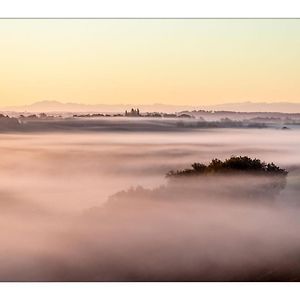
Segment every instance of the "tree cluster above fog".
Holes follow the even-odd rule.
[[[207,165],[200,163],[194,163],[190,169],[171,171],[166,175],[169,180],[165,184],[153,189],[145,188],[140,186],[119,192],[110,197],[107,205],[120,205],[132,207],[132,202],[138,203],[146,201],[180,201],[184,202],[188,201],[213,201],[218,200],[243,201],[248,200],[255,201],[259,201],[263,203],[273,201],[286,186],[286,178],[288,171],[279,167],[273,163],[266,163],[256,158],[252,159],[247,156],[233,156],[225,160],[214,159]]]
[[[194,176],[201,175],[208,175],[222,173],[251,173],[269,175],[278,175],[285,176],[288,174],[287,170],[283,169],[279,167],[273,163],[265,163],[258,159],[252,159],[247,156],[232,156],[232,157],[223,161],[218,159],[214,159],[207,165],[200,163],[195,163],[191,165],[193,167],[190,169],[186,169],[168,172],[166,176],[169,178],[180,177]]]
[[[0,114],[0,131],[3,130],[14,130],[19,129],[20,125],[20,124],[17,118],[10,117],[2,114]]]

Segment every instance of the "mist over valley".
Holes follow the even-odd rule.
[[[299,280],[298,261],[300,253],[299,188],[300,169],[299,142],[299,129],[285,130],[278,128],[227,128],[172,130],[142,130],[144,120],[134,119],[139,130],[116,131],[109,127],[110,120],[103,131],[56,131],[2,132],[0,142],[0,169],[1,259],[0,281],[225,281],[240,281]],[[208,164],[214,158],[223,159],[241,155],[272,162],[288,171],[285,184],[273,193],[273,179],[252,175],[220,175],[171,183],[166,174],[170,171],[184,169],[196,162]]]

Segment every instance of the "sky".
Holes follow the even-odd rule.
[[[289,102],[300,103],[300,19],[259,19],[246,20],[236,19],[163,19],[116,20],[98,19],[72,20],[38,19],[34,20],[2,19],[0,23],[0,104],[5,106],[30,104],[38,101],[51,100],[89,104],[145,104],[160,103],[178,105],[212,105],[221,103],[251,101],[256,102]]]

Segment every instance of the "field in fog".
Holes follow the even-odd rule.
[[[0,265],[0,281],[167,281],[252,280],[256,281],[273,280],[300,280],[300,207],[299,203],[300,179],[300,142],[298,129],[282,130],[270,129],[215,129],[178,132],[118,132],[20,133],[0,135]],[[185,191],[186,187],[171,187],[164,175],[169,171],[187,167],[194,162],[208,162],[214,158],[224,159],[234,155],[246,155],[277,164],[289,171],[285,188],[272,199],[266,194],[261,201],[241,196],[239,192],[245,186],[259,183],[261,178],[220,177],[206,182],[202,179],[193,190]]]

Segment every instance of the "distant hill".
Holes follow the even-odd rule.
[[[169,105],[156,103],[155,104],[147,105],[125,104],[115,105],[104,104],[90,105],[75,103],[64,103],[57,101],[41,101],[25,106],[20,106],[2,107],[1,111],[46,112],[123,112],[126,110],[137,107],[143,112],[174,112],[198,110],[232,111],[243,112],[272,112],[295,113],[300,113],[300,103],[290,103],[286,102],[270,103],[262,102],[258,103],[252,102],[230,103],[221,104],[217,105],[205,106],[202,105],[192,106]]]
[[[93,112],[105,112],[109,113],[116,112],[125,112],[125,110],[131,110],[131,108],[139,108],[144,111],[155,112],[173,112],[182,111],[188,109],[195,109],[198,107],[184,106],[180,106],[160,104],[143,105],[131,104],[122,104],[118,105],[102,104],[91,105],[75,103],[64,103],[57,101],[41,101],[29,105],[23,106],[19,106],[1,107],[2,111],[30,112]]]
[[[21,106],[16,106],[6,107],[3,109],[7,110],[18,111],[39,112],[56,112],[77,111],[85,111],[91,108],[87,105],[74,103],[64,103],[57,101],[40,101],[29,105]]]
[[[300,103],[279,102],[275,103],[259,102],[261,103],[249,102],[243,102],[239,103],[229,103],[217,105],[210,106],[206,106],[206,108],[204,109],[219,110],[217,111],[224,110],[229,111],[250,112],[272,112],[295,113],[299,113],[300,111]]]

